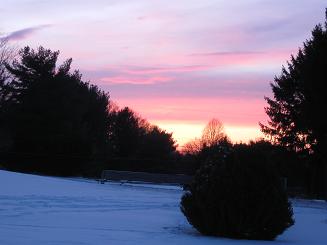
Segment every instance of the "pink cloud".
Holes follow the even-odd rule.
[[[281,64],[289,58],[292,51],[289,50],[285,51],[269,51],[265,52],[253,51],[245,51],[227,52],[223,51],[219,52],[195,53],[189,55],[171,56],[167,55],[161,64],[152,66],[147,64],[133,65],[129,64],[119,65],[107,65],[100,69],[103,72],[111,73],[114,75],[100,77],[100,81],[105,83],[124,84],[152,84],[170,81],[174,80],[177,76],[189,74],[194,76],[193,71],[203,75],[208,71],[213,70],[217,71],[218,70],[224,71],[223,68],[236,69],[249,66],[254,67],[261,67],[261,72],[264,65]],[[92,71],[91,67],[88,67],[88,71]],[[163,65],[164,63],[173,65]],[[236,74],[241,72],[235,72]]]
[[[100,80],[102,83],[121,84],[153,84],[167,82],[171,80],[171,78],[169,77],[159,76],[143,77],[139,77],[117,76],[113,76],[111,77],[105,77],[100,79]]]
[[[268,51],[235,51],[231,52],[227,51],[223,51],[200,53],[195,53],[188,55],[166,55],[162,56],[161,64],[154,66],[150,66],[146,64],[142,65],[130,65],[130,64],[106,66],[105,69],[121,74],[124,76],[130,77],[126,80],[139,80],[127,75],[142,75],[147,76],[147,80],[152,82],[141,82],[140,84],[146,83],[149,84],[156,80],[162,81],[162,79],[158,79],[158,73],[165,77],[169,74],[176,74],[196,72],[204,72],[213,69],[221,69],[228,67],[237,69],[237,66],[254,66],[268,64],[270,65],[274,63],[281,64],[289,58],[291,54],[295,52],[295,50],[283,50],[275,51],[272,50]],[[135,84],[139,82],[127,82]],[[124,79],[118,79],[118,81],[122,80],[125,83]],[[162,64],[173,64],[169,66]],[[148,77],[153,74],[153,78]]]
[[[244,65],[254,65],[266,63],[272,63],[276,62],[281,63],[288,59],[291,53],[294,53],[294,50],[278,50],[274,51],[270,51],[262,52],[251,51],[245,52],[238,52],[240,51],[232,52],[217,52],[201,53],[197,53],[189,55],[199,63],[211,64],[212,68],[213,67]]]
[[[165,73],[172,73],[186,72],[199,71],[209,69],[207,68],[211,66],[203,65],[188,65],[190,66],[184,65],[186,66],[181,66],[161,67],[129,67],[123,71],[129,74],[146,74]]]

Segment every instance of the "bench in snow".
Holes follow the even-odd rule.
[[[126,182],[140,182],[160,184],[171,184],[186,185],[190,184],[191,180],[192,180],[192,176],[185,175],[181,174],[170,174],[152,173],[142,172],[122,171],[108,170],[104,170],[102,173],[100,182],[103,183],[106,181],[119,181],[123,183]]]

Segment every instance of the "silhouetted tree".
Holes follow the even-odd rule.
[[[202,148],[200,152],[196,155],[197,160],[201,163],[201,162],[205,162],[210,161],[213,159],[218,159],[223,158],[232,150],[233,146],[233,144],[226,138],[224,138],[215,144],[210,146],[206,146]]]
[[[3,81],[8,79],[10,75],[8,74],[6,69],[5,67],[6,63],[10,62],[14,57],[15,55],[15,49],[8,44],[8,40],[5,38],[1,38],[0,36],[0,79],[1,79],[0,81]]]
[[[36,50],[26,47],[19,51],[19,57],[6,67],[13,79],[7,84],[12,92],[9,98],[12,102],[6,114],[6,118],[14,143],[11,151],[17,155],[34,157],[39,160],[25,167],[37,171],[55,174],[75,174],[80,171],[82,163],[94,156],[105,152],[107,146],[109,121],[108,112],[108,94],[101,91],[95,86],[83,81],[78,71],[70,72],[72,59],[68,59],[62,65],[57,66],[59,51],[54,52],[40,47]]]
[[[226,140],[227,138],[226,134],[225,134],[223,125],[219,120],[214,118],[215,119],[211,119],[206,126],[203,131],[201,139],[201,142],[204,147],[210,147],[219,144],[219,142]]]
[[[202,133],[201,138],[196,138],[186,143],[183,147],[182,151],[184,158],[189,162],[192,167],[192,171],[195,172],[200,166],[209,161],[213,159],[217,159],[224,158],[226,154],[230,152],[233,146],[231,142],[225,133],[223,125],[219,120],[214,118],[210,120],[203,130]]]
[[[113,109],[110,114],[110,119],[109,137],[113,148],[113,152],[115,156],[122,157],[154,158],[165,158],[167,157],[176,150],[176,146],[171,134],[170,134],[156,126],[152,126],[144,119],[139,116],[129,108],[126,107],[122,109]]]
[[[273,168],[278,172],[280,176],[287,178],[287,186],[290,192],[290,194],[294,195],[298,194],[303,195],[307,194],[306,192],[308,189],[308,168],[307,163],[303,157],[295,152],[288,149],[282,146],[274,144],[261,138],[261,140],[251,141],[247,144],[234,144],[233,148],[235,149],[247,147],[257,154],[265,156],[269,159]],[[296,193],[292,193],[292,190],[295,188]]]
[[[205,151],[209,149],[213,149],[217,146],[228,143],[230,143],[230,141],[226,134],[225,134],[223,125],[218,119],[212,118],[205,127],[202,132],[201,138],[199,139],[197,138],[188,142],[183,146],[183,150],[182,151],[184,154],[197,155],[201,153],[203,151]]]
[[[134,113],[130,108],[126,107],[125,108],[111,112],[110,116],[111,120],[110,119],[109,137],[112,144],[114,155],[121,157],[126,157],[135,156],[138,151],[138,147],[141,143],[141,139],[145,133],[145,129],[141,127],[141,118]]]
[[[176,151],[176,145],[171,133],[167,133],[166,131],[161,129],[157,126],[151,126],[151,127],[147,129],[143,138],[143,141],[140,154],[144,157],[157,158],[168,158],[172,156],[170,155]]]
[[[6,126],[4,122],[5,113],[8,107],[10,102],[9,100],[11,91],[8,85],[7,84],[9,80],[10,76],[10,75],[7,71],[6,67],[6,63],[10,62],[13,58],[15,54],[15,50],[11,47],[9,46],[6,38],[1,38],[0,36],[0,153],[6,149],[11,146],[11,140],[10,135],[8,132],[8,128],[6,128]]]
[[[201,139],[197,138],[194,138],[196,139],[193,139],[183,145],[182,152],[185,155],[195,155],[199,153],[201,151],[202,147]]]
[[[290,226],[294,224],[292,206],[288,201],[286,193],[281,184],[280,178],[269,163],[270,159],[261,152],[255,151],[254,148],[246,145],[241,145],[227,154],[222,158],[212,159],[204,163],[197,172],[191,184],[189,189],[183,196],[181,202],[181,210],[191,225],[204,235],[219,236],[241,239],[253,239],[272,240]]]
[[[327,69],[327,10],[325,26],[317,25],[312,32],[312,37],[304,43],[303,47],[300,48],[296,56],[292,56],[286,67],[283,67],[281,75],[276,77],[271,86],[275,98],[266,98],[268,105],[266,112],[270,119],[267,125],[261,124],[262,131],[267,135],[269,135],[275,143],[285,146],[299,152],[310,154],[312,163],[315,167],[315,174],[312,178],[315,182],[315,186],[316,192],[321,196],[324,191],[327,196],[327,156],[327,120],[323,117],[327,104],[327,99],[325,92],[327,89]]]
[[[6,63],[7,63],[13,58],[14,54],[14,50],[8,46],[7,40],[4,38],[0,38],[0,108],[4,109],[3,108],[3,106],[8,97],[9,90],[7,86],[7,83],[10,76],[7,71],[6,67]]]

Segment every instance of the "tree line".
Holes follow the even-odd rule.
[[[102,91],[96,86],[82,80],[82,74],[77,70],[71,71],[72,59],[68,59],[58,66],[59,51],[53,51],[40,47],[36,50],[26,47],[19,51],[16,58],[12,60],[12,52],[7,48],[6,43],[2,41],[2,56],[0,74],[0,129],[1,139],[0,150],[3,164],[12,169],[62,175],[73,175],[87,173],[90,169],[104,164],[112,158],[138,158],[170,158],[176,152],[176,144],[171,134],[148,122],[127,107],[121,109],[114,105],[110,100],[109,94]]]

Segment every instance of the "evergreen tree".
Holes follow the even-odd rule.
[[[304,43],[303,47],[300,48],[296,56],[292,56],[286,67],[283,67],[281,75],[276,77],[274,81],[271,85],[274,98],[266,98],[268,105],[266,112],[270,119],[267,125],[261,124],[262,131],[271,137],[274,142],[281,145],[299,152],[309,154],[313,165],[315,169],[315,174],[311,177],[315,182],[315,187],[316,191],[320,196],[326,193],[327,181],[327,150],[327,121],[323,115],[327,106],[327,98],[325,94],[327,90],[327,29],[327,10],[326,12],[326,21],[324,27],[320,24],[316,26],[312,32],[312,37]]]
[[[181,210],[191,224],[200,232],[205,235],[227,237],[241,239],[253,239],[272,240],[290,226],[294,223],[291,203],[288,201],[286,193],[281,184],[281,180],[269,163],[269,158],[264,154],[255,150],[255,148],[245,145],[240,145],[222,158],[211,159],[205,162],[197,172],[188,190],[183,196],[181,202]]]
[[[171,156],[176,150],[176,145],[171,133],[167,133],[166,131],[161,129],[157,126],[150,126],[146,131],[144,136],[143,137],[142,143],[140,151],[140,155],[143,157],[152,158],[161,158],[159,159],[167,158],[171,157]]]
[[[59,53],[40,47],[36,50],[26,47],[19,52],[19,57],[6,67],[13,78],[8,84],[12,92],[9,97],[11,104],[6,115],[6,121],[14,142],[11,151],[18,155],[24,155],[34,159],[29,166],[22,167],[32,170],[54,174],[75,174],[81,170],[83,162],[99,154],[103,154],[106,150],[108,137],[108,102],[109,96],[95,86],[83,81],[78,71],[70,72],[72,59],[68,59],[62,65],[56,66]]]
[[[142,118],[129,108],[127,107],[120,109],[112,110],[110,114],[110,121],[109,136],[111,144],[113,148],[113,152],[115,156],[122,157],[152,158],[168,158],[176,149],[175,141],[170,134],[156,126],[152,125]]]
[[[145,133],[145,129],[140,126],[141,120],[130,108],[126,107],[125,108],[114,111],[111,112],[110,117],[111,118],[109,132],[110,142],[112,142],[112,146],[114,155],[120,157],[127,157],[136,156],[137,154],[138,147],[141,142],[142,135],[146,134]]]

